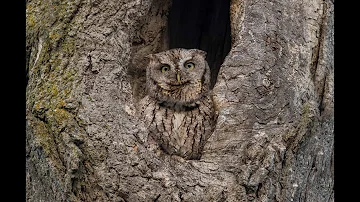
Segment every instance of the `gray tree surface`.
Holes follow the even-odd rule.
[[[208,141],[200,160],[185,160],[181,158],[148,151],[145,147],[147,132],[143,124],[135,115],[138,98],[143,96],[143,77],[135,74],[141,70],[143,56],[167,49],[167,15],[171,6],[171,1],[161,0],[48,0],[27,0],[26,5],[26,44],[28,80],[26,94],[26,201],[237,201],[334,201],[334,2],[329,0],[256,0],[231,0],[230,7],[231,33],[231,48],[222,64],[213,90],[219,115],[215,131]]]

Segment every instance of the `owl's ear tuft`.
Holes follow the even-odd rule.
[[[153,55],[155,54],[151,54],[144,56],[143,60],[144,62],[145,65],[146,63],[145,67],[149,67],[147,66],[152,62],[156,60],[155,56]]]
[[[202,50],[197,49],[193,49],[193,52],[198,54],[205,58],[206,58],[207,52],[206,52]]]
[[[145,58],[145,59],[149,61],[149,62],[154,60],[155,58],[154,54],[148,54],[150,55],[146,55]]]

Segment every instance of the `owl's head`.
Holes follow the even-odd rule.
[[[196,49],[172,49],[170,50],[147,56],[149,60],[149,64],[146,69],[147,81],[146,80],[147,86],[148,94],[160,102],[169,102],[186,105],[194,103],[209,91],[210,77],[210,69],[205,59],[206,57],[206,52]]]

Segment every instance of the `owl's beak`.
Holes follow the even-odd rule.
[[[180,74],[181,73],[177,72],[177,80],[181,85],[181,79]]]

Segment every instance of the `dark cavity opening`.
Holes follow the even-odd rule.
[[[185,48],[189,49],[194,48],[203,50],[207,52],[207,61],[211,70],[211,89],[215,85],[220,67],[231,48],[230,23],[230,0],[153,0],[150,8],[145,16],[138,23],[138,28],[133,37],[131,51],[131,61],[128,69],[134,97],[136,103],[146,95],[146,70],[147,62],[146,55],[160,52],[174,48]]]
[[[211,89],[216,82],[218,73],[221,65],[223,62],[231,47],[230,18],[229,14],[230,4],[230,0],[172,0],[172,6],[171,6],[168,18],[168,41],[169,49],[176,48],[188,48],[186,49],[194,48],[203,50],[207,52],[207,61],[211,70]]]

